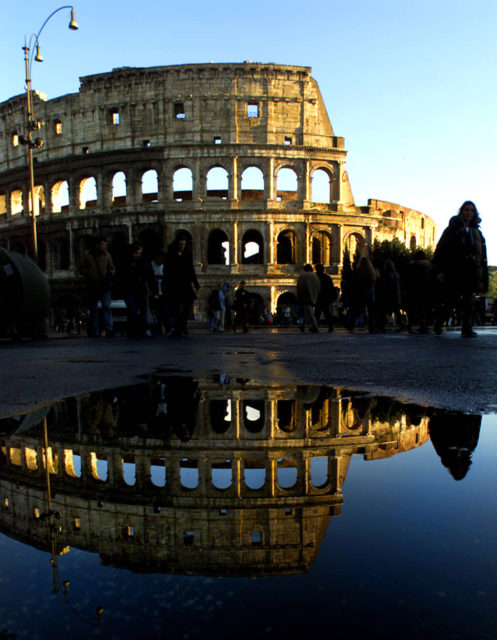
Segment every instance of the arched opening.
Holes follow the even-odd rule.
[[[410,249],[411,251],[415,251],[416,250],[417,242],[416,235],[412,234],[410,240]]]
[[[173,197],[177,202],[186,201],[191,201],[193,192],[193,174],[190,168],[182,167],[176,170],[173,175]]]
[[[210,232],[208,239],[208,251],[207,260],[208,264],[219,265],[229,265],[230,263],[229,241],[226,233],[220,229],[215,229]]]
[[[311,457],[310,474],[311,481],[311,485],[317,488],[323,487],[327,484],[329,479],[328,470],[328,464],[329,462],[327,457]]]
[[[243,422],[246,430],[251,433],[259,433],[264,427],[265,420],[264,409],[264,401],[260,400],[244,400],[242,405],[243,409]]]
[[[81,478],[81,457],[79,452],[72,450],[68,449],[64,449],[64,469],[66,474],[71,477],[76,478]]]
[[[10,192],[10,211],[11,215],[21,214],[23,210],[23,194],[21,189],[16,189]]]
[[[242,264],[264,264],[264,243],[263,238],[260,232],[252,229],[245,232],[242,238]]]
[[[64,180],[56,182],[52,187],[51,192],[52,212],[55,213],[63,212],[67,212],[69,208],[69,189],[68,182]]]
[[[331,194],[331,188],[332,182],[330,178],[330,174],[324,169],[317,169],[312,173],[311,194],[311,201],[318,203],[330,203],[332,199]]]
[[[264,486],[266,477],[266,471],[263,460],[262,462],[244,460],[244,482],[249,489],[256,490],[260,489]]]
[[[97,186],[96,181],[94,177],[88,177],[81,180],[79,186],[79,208],[84,209],[95,208],[97,204]]]
[[[296,427],[295,404],[295,400],[277,400],[277,425],[280,430],[286,433],[292,433]]]
[[[104,455],[93,452],[91,452],[90,457],[90,461],[92,476],[95,480],[103,481],[103,482],[107,481],[108,477],[108,460]]]
[[[159,234],[154,231],[150,229],[145,229],[139,233],[138,237],[138,241],[143,245],[143,254],[145,258],[150,260],[154,258],[162,248],[162,239]]]
[[[166,472],[165,459],[162,457],[158,458],[152,458],[150,468],[151,475],[150,477],[153,485],[159,487],[164,487],[166,484]]]
[[[154,203],[158,202],[158,174],[156,170],[150,169],[143,173],[141,179],[141,184],[142,202]]]
[[[277,242],[277,264],[296,264],[297,260],[297,241],[295,232],[291,230],[284,230],[278,235]]]
[[[39,216],[40,214],[45,212],[45,191],[43,185],[37,185],[34,187],[33,196],[34,202],[35,216]],[[30,214],[32,209],[31,204],[31,199],[28,193],[29,208]]]
[[[264,175],[261,169],[257,167],[248,167],[243,172],[241,178],[241,199],[248,201],[261,201],[264,197]]]
[[[213,463],[211,466],[211,477],[213,486],[218,489],[224,490],[230,487],[232,483],[232,465],[231,460],[223,460],[225,461]]]
[[[127,195],[127,191],[126,178],[125,173],[121,171],[114,174],[112,181],[112,204],[115,206],[126,204]]]
[[[208,172],[206,178],[206,195],[210,198],[220,198],[224,200],[228,200],[229,184],[229,179],[228,172],[223,167],[213,167]]]
[[[344,250],[347,249],[349,253],[350,259],[352,264],[355,264],[356,260],[361,256],[365,255],[366,249],[366,243],[364,238],[360,235],[356,233],[352,233],[347,236],[344,244],[345,244]]]
[[[7,211],[7,203],[6,196],[5,192],[0,192],[0,215],[6,213]]]
[[[296,296],[291,292],[284,292],[278,296],[276,304],[276,320],[278,324],[287,326],[293,324],[296,316],[297,305],[298,305]]]
[[[136,464],[134,456],[127,456],[122,459],[122,476],[125,484],[129,486],[134,486],[136,483]]]
[[[293,201],[297,200],[298,190],[298,178],[297,174],[292,168],[285,167],[278,170],[276,181],[276,197],[277,201]]]
[[[331,265],[331,238],[329,234],[323,231],[316,231],[312,237],[312,244],[311,248],[312,252],[312,264],[322,264],[326,266]]]
[[[218,399],[220,400],[211,400],[209,404],[210,425],[213,431],[218,434],[223,434],[231,427],[231,400]]]
[[[278,458],[277,465],[277,482],[281,489],[288,489],[294,487],[297,481],[297,461],[292,457]]]
[[[180,462],[180,479],[181,485],[185,488],[189,489],[193,489],[197,488],[199,480],[198,462],[187,458],[183,458]]]

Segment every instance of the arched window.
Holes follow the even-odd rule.
[[[208,264],[221,265],[230,265],[229,246],[229,242],[228,237],[225,232],[220,229],[215,229],[210,232],[208,239],[208,251],[207,260]]]
[[[176,170],[173,175],[173,197],[177,202],[186,201],[192,201],[193,185],[193,175],[191,169],[185,167],[181,167]]]
[[[410,249],[411,251],[415,251],[416,250],[417,242],[416,235],[412,234],[410,240]]]
[[[263,461],[260,462],[244,460],[244,480],[247,487],[253,490],[261,489],[265,485],[266,471]]]
[[[67,181],[57,181],[52,187],[51,191],[52,213],[66,212],[69,208],[69,187]]]
[[[280,293],[276,303],[277,319],[280,324],[287,326],[292,324],[296,315],[297,299],[293,293],[289,292]]]
[[[34,201],[35,213],[36,217],[45,211],[45,191],[43,185],[36,185],[34,188],[33,196]],[[29,204],[29,210],[31,213],[31,199],[28,194]]]
[[[206,178],[206,193],[207,197],[218,198],[225,200],[228,198],[229,182],[228,172],[223,167],[213,167],[208,172]]]
[[[291,230],[284,230],[278,235],[277,242],[277,264],[296,264],[297,260],[297,241],[295,232]]]
[[[0,214],[5,214],[7,210],[7,205],[6,196],[5,192],[0,192]]]
[[[290,168],[282,168],[277,172],[276,187],[277,193],[275,198],[279,201],[292,201],[297,200],[298,190],[298,177],[296,172]]]
[[[97,188],[96,181],[94,177],[88,177],[82,179],[79,186],[79,195],[80,209],[84,209],[95,208],[97,204]]]
[[[292,457],[278,458],[277,465],[277,481],[279,486],[283,489],[288,489],[294,487],[297,481],[297,461]]]
[[[141,180],[142,202],[158,202],[158,175],[157,171],[152,169],[143,173]]]
[[[265,420],[264,409],[264,401],[258,400],[243,400],[243,420],[245,428],[251,433],[259,433],[264,427]]]
[[[311,485],[317,488],[324,487],[328,483],[329,479],[329,459],[326,457],[311,457],[310,473],[311,481]]]
[[[329,234],[323,231],[316,231],[312,237],[312,263],[316,264],[331,265],[331,238]]]
[[[242,252],[241,254],[242,258],[241,262],[244,264],[264,264],[264,245],[263,238],[260,232],[256,230],[249,230],[242,236]]]
[[[366,246],[365,239],[359,234],[355,233],[351,233],[345,240],[345,248],[348,249],[349,254],[351,262],[354,264],[357,258],[364,254]]]
[[[259,201],[264,199],[264,175],[261,169],[257,167],[248,167],[243,172],[241,178],[241,199],[249,201]]]
[[[23,194],[21,189],[17,189],[10,192],[10,209],[11,215],[15,215],[23,212]]]
[[[231,400],[218,399],[220,400],[210,400],[209,405],[210,424],[213,431],[218,434],[223,434],[231,427]]]
[[[229,488],[232,483],[232,464],[230,459],[219,462],[212,463],[211,468],[211,475],[212,483],[215,488],[223,490]]]
[[[331,182],[329,173],[323,169],[318,169],[313,172],[312,176],[311,201],[319,203],[331,203]]]
[[[199,480],[199,475],[198,464],[197,460],[187,459],[189,458],[183,458],[180,462],[180,479],[181,485],[185,488],[190,489],[194,489],[198,486]]]
[[[127,190],[125,173],[121,171],[114,174],[112,181],[112,201],[113,205],[120,205],[126,203]]]
[[[294,400],[277,400],[277,425],[280,430],[286,433],[290,433],[294,431],[296,427],[295,402]]]

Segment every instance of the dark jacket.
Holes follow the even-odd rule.
[[[444,231],[437,245],[433,259],[433,264],[436,272],[444,274],[447,285],[457,290],[470,289],[474,292],[484,292],[488,290],[488,273],[486,247],[485,240],[479,228],[480,218],[476,217],[471,221],[469,227],[465,228],[462,217],[458,215],[451,218],[448,226]]]
[[[168,250],[166,257],[165,264],[164,289],[168,298],[174,300],[193,301],[196,297],[193,287],[198,290],[199,285],[194,268],[192,254],[186,250],[181,254],[179,254],[174,244]]]

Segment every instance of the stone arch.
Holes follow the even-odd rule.
[[[297,460],[292,456],[289,455],[284,458],[279,458],[277,461],[277,482],[280,488],[285,489],[294,488],[297,482],[298,474]]]
[[[415,234],[411,234],[409,245],[410,251],[415,251],[416,249],[417,243],[417,239]]]
[[[246,430],[250,433],[259,433],[263,430],[265,422],[265,404],[263,400],[255,400],[247,399],[242,401],[242,409],[243,423]]]
[[[19,214],[23,212],[23,193],[21,189],[15,189],[10,192],[10,211],[11,215],[15,215]]]
[[[333,173],[329,170],[323,167],[319,167],[312,172],[311,179],[311,201],[319,203],[330,203],[332,200],[332,195]]]
[[[298,197],[298,187],[299,185],[298,174],[293,167],[283,166],[276,172],[276,199],[279,201],[295,201]]]
[[[81,179],[79,183],[79,209],[88,209],[96,207],[98,198],[97,185],[96,179],[92,176],[88,176]]]
[[[277,238],[277,264],[297,264],[298,248],[297,233],[292,229],[287,229],[280,232]]]
[[[297,423],[296,420],[296,405],[295,400],[287,399],[280,400],[277,400],[276,412],[277,416],[277,423],[278,429],[286,433],[291,433],[295,431]]]
[[[211,430],[218,434],[223,434],[231,427],[231,399],[213,399],[209,401],[209,413]]]
[[[69,197],[69,185],[67,180],[56,181],[52,186],[51,191],[51,205],[52,213],[64,212],[68,211],[70,202]]]
[[[344,249],[348,250],[351,262],[352,264],[356,255],[364,256],[366,249],[366,242],[365,238],[361,234],[356,232],[352,232],[347,235],[344,242]]]
[[[143,246],[143,253],[144,257],[151,260],[162,249],[163,244],[161,235],[155,231],[151,229],[145,229],[140,232],[138,236],[138,240]]]
[[[206,197],[211,198],[220,198],[224,200],[228,200],[229,188],[229,173],[223,166],[213,166],[208,171],[206,175]]]
[[[186,201],[191,201],[193,197],[193,172],[189,167],[181,166],[175,169],[173,173],[172,183],[173,193],[173,197],[177,202]]]
[[[126,176],[123,170],[115,173],[112,177],[112,204],[115,206],[126,204],[127,196],[127,191]]]
[[[211,463],[211,478],[212,484],[216,489],[225,490],[229,488],[232,484],[233,478],[231,460],[227,459],[227,460]]]
[[[249,201],[260,201],[264,199],[264,173],[258,166],[250,166],[245,168],[241,176],[241,199]]]
[[[317,230],[312,234],[311,241],[311,248],[312,264],[322,264],[328,267],[331,263],[331,257],[332,241],[331,234],[323,230]]]
[[[35,215],[38,216],[45,212],[45,190],[43,185],[36,185],[34,188],[33,195]],[[28,194],[29,208],[30,213],[31,211],[31,199]]]
[[[207,256],[207,263],[215,265],[230,265],[230,245],[228,235],[221,229],[215,229],[210,232],[208,239]]]
[[[255,460],[243,460],[244,477],[244,481],[247,488],[254,490],[262,489],[266,481],[266,470],[264,464]]]
[[[276,303],[276,311],[278,318],[280,324],[287,325],[291,325],[296,314],[296,310],[298,305],[298,302],[295,294],[286,290],[278,296]]]
[[[142,202],[154,203],[158,203],[159,179],[158,170],[150,168],[144,171],[141,175],[140,181],[141,185]]]
[[[250,229],[243,234],[241,246],[241,260],[242,264],[264,264],[264,242],[262,234],[258,231],[254,229]]]

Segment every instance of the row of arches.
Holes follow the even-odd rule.
[[[50,185],[37,184],[34,188],[34,206],[36,216],[45,213],[48,205],[51,213],[67,212],[73,199],[75,207],[82,210],[96,208],[100,200],[98,180],[93,174],[78,179],[75,184],[75,193],[72,197],[69,180],[59,180]],[[282,166],[275,175],[275,193],[270,195],[263,171],[259,167],[249,166],[242,173],[239,199],[249,201],[261,201],[268,198],[278,201],[294,201],[298,199],[299,187],[299,177],[294,168]],[[147,203],[158,203],[161,186],[159,172],[155,169],[147,169],[133,178],[122,171],[118,171],[108,176],[109,204],[118,207],[137,200]],[[207,172],[203,189],[198,190],[199,198],[228,200],[231,192],[229,171],[221,166],[213,166]],[[191,168],[182,165],[174,171],[172,177],[172,199],[179,203],[194,200],[195,187],[194,174]],[[317,203],[330,203],[332,199],[333,174],[329,169],[319,168],[314,170],[310,177],[311,184],[310,199]],[[15,215],[32,209],[28,190],[16,186],[9,193],[0,190],[0,213],[10,212],[10,215]]]

